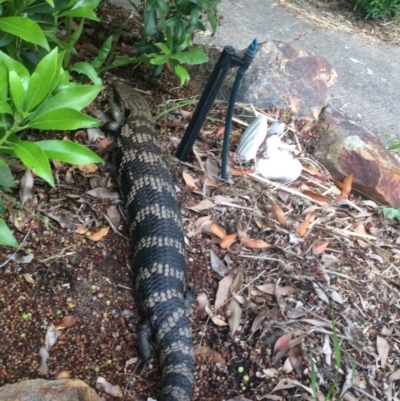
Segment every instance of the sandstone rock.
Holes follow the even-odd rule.
[[[367,195],[377,201],[395,208],[400,208],[400,165],[396,158],[388,152],[378,138],[372,135],[365,129],[349,119],[344,113],[330,106],[322,112],[318,126],[320,138],[317,144],[315,155],[319,160],[330,172],[336,180],[341,180],[349,174],[354,172],[353,188]]]
[[[100,398],[95,391],[84,382],[76,379],[60,380],[54,380],[52,381],[41,379],[35,380],[27,380],[13,384],[8,384],[0,388],[0,401],[84,401],[100,401]]]
[[[260,45],[257,53],[252,64],[244,76],[237,97],[237,102],[251,103],[257,107],[264,108],[272,106],[280,108],[290,107],[297,117],[304,118],[310,120],[318,119],[321,110],[326,104],[328,97],[328,88],[337,82],[337,73],[325,59],[316,57],[313,53],[297,49],[288,44],[278,41],[268,41]],[[222,49],[212,48],[205,48],[210,59],[209,63],[199,66],[190,67],[191,81],[199,92],[203,90]],[[219,94],[218,98],[225,98],[229,100],[230,93],[238,68],[234,68],[229,71]]]

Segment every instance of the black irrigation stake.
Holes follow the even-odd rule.
[[[248,48],[246,54],[242,57],[238,56],[232,46],[225,46],[221,55],[211,74],[209,79],[182,140],[176,152],[176,156],[180,161],[185,161],[192,149],[194,143],[213,103],[227,73],[230,68],[239,67],[231,93],[228,111],[225,128],[222,158],[221,178],[226,181],[227,164],[227,160],[229,145],[229,137],[235,101],[240,84],[244,74],[250,65],[254,57],[258,47],[256,38]]]

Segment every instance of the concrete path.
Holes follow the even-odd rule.
[[[400,47],[378,43],[368,44],[361,38],[340,32],[329,31],[297,17],[282,8],[272,0],[222,0],[218,13],[223,17],[217,33],[214,37],[203,35],[197,35],[196,42],[221,46],[230,45],[239,50],[246,48],[255,37],[261,42],[273,39],[288,43],[295,47],[312,52],[318,56],[326,58],[339,75],[338,83],[330,89],[331,103],[387,143],[388,139],[400,138]],[[112,0],[122,5],[132,8],[128,0]]]
[[[223,19],[215,37],[205,36],[198,36],[197,43],[214,44],[220,46],[231,45],[238,50],[246,48],[255,37],[261,42],[272,39],[280,40],[302,49],[312,52],[318,56],[326,58],[337,72],[339,77],[337,84],[330,89],[331,103],[346,113],[353,119],[372,132],[378,135],[386,142],[389,137],[400,138],[400,47],[377,43],[370,45],[359,37],[339,32],[334,32],[318,27],[307,21],[297,18],[282,8],[272,0],[223,0],[219,9]]]

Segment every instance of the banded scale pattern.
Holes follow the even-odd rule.
[[[184,295],[186,280],[186,269],[184,241],[181,223],[180,208],[176,195],[173,181],[158,143],[152,123],[152,117],[147,103],[143,97],[132,88],[121,82],[116,82],[113,86],[110,102],[111,112],[119,127],[116,134],[114,153],[118,183],[126,207],[133,250],[133,266],[136,294],[144,316],[144,322],[139,334],[138,343],[144,366],[151,355],[150,338],[155,338],[160,354],[161,378],[161,392],[160,401],[190,401],[193,384],[194,361],[191,331],[184,300]]]

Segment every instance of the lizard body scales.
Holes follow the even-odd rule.
[[[113,83],[110,104],[112,113],[119,126],[115,139],[114,158],[117,170],[117,180],[126,208],[130,235],[133,248],[133,267],[136,295],[145,319],[139,334],[138,344],[144,365],[151,356],[150,338],[154,336],[159,352],[161,372],[161,394],[158,401],[190,401],[192,392],[194,365],[193,347],[189,320],[186,314],[184,295],[186,280],[186,266],[184,240],[181,223],[180,208],[176,195],[173,181],[160,147],[153,126],[151,113],[145,99],[132,88],[124,83]]]

